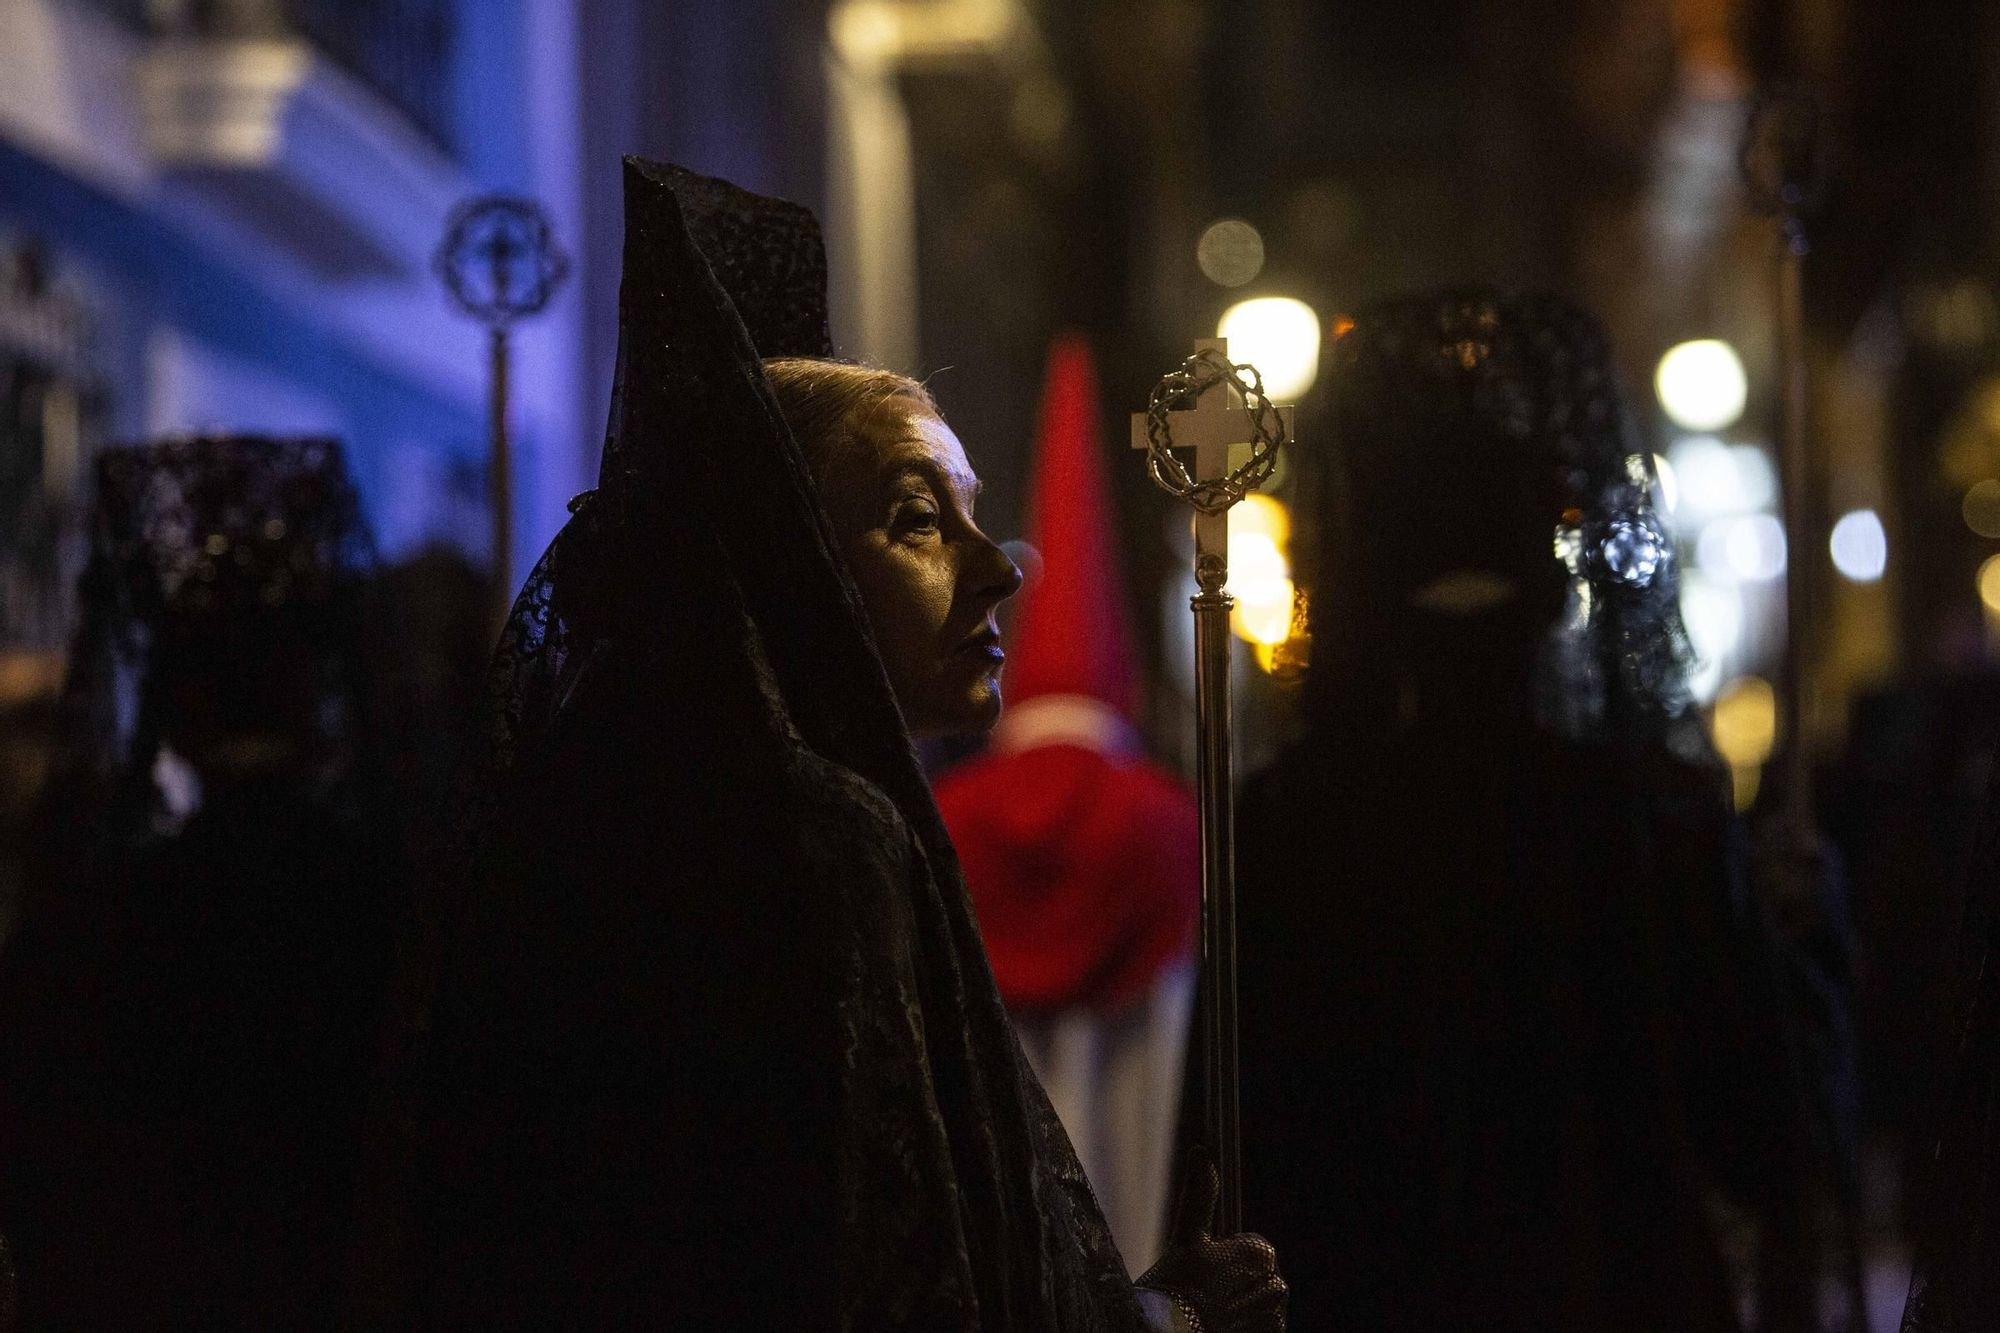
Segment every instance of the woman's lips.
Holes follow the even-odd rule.
[[[966,639],[956,651],[957,655],[968,657],[988,665],[999,665],[1005,661],[1006,655],[1000,644],[998,632],[988,629],[977,632]]]

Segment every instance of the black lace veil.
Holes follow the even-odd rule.
[[[367,657],[373,551],[337,444],[329,439],[191,436],[104,451],[96,461],[90,540],[50,769],[29,827],[21,915],[0,962],[0,1212],[21,1276],[21,1317],[26,1327],[151,1327],[172,1319],[219,1327],[307,1327],[299,1312],[326,1306],[353,1169],[351,1156],[404,889],[394,813],[378,782]],[[7,1255],[0,1251],[0,1327],[7,1326]]]
[[[245,436],[189,436],[105,451],[97,460],[90,554],[83,574],[61,705],[61,731],[45,807],[82,836],[125,840],[146,835],[161,803],[153,772],[164,734],[174,723],[173,680],[197,675],[231,691],[231,707],[243,722],[303,723],[311,734],[308,761],[336,771],[362,725],[359,638],[374,553],[338,443],[330,439]],[[305,666],[317,699],[282,720],[265,716],[301,701],[277,697],[280,660]]]
[[[359,1327],[675,1327],[1090,1330],[1139,1327],[1132,1291],[1068,1142],[1019,1054],[984,957],[958,868],[807,472],[761,370],[762,357],[827,354],[824,252],[809,212],[668,166],[628,158],[618,373],[600,477],[525,583],[494,657],[488,746],[454,808],[421,963],[401,1004],[381,1170],[366,1191],[354,1319]]]
[[[1624,401],[1606,334],[1593,316],[1556,296],[1469,288],[1383,303],[1367,311],[1331,348],[1332,432],[1345,450],[1368,452],[1368,464],[1349,468],[1344,503],[1348,544],[1325,563],[1333,645],[1355,639],[1354,625],[1380,626],[1425,578],[1460,562],[1488,564],[1493,552],[1513,550],[1525,581],[1561,586],[1544,604],[1550,612],[1532,683],[1535,721],[1552,734],[1583,742],[1636,727],[1693,759],[1706,749],[1686,683],[1692,656],[1678,610],[1678,572],[1655,500],[1658,478]],[[1323,716],[1341,707],[1356,685],[1339,662],[1308,684],[1312,711]]]

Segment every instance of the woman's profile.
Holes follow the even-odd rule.
[[[1021,1058],[991,979],[952,850],[911,749],[910,733],[989,726],[999,708],[993,610],[1019,577],[973,520],[977,483],[960,444],[919,385],[828,361],[822,248],[809,213],[675,168],[628,159],[619,364],[600,478],[527,581],[494,658],[489,749],[455,802],[450,853],[400,1008],[351,1317],[366,1328],[758,1328],[1140,1330],[1146,1318],[1062,1131]],[[1207,1329],[1282,1329],[1283,1285],[1261,1240],[1189,1236],[1152,1284]]]

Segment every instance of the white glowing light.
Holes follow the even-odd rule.
[[[1219,323],[1217,336],[1227,340],[1230,361],[1254,365],[1261,373],[1265,391],[1275,403],[1294,400],[1304,395],[1312,386],[1318,374],[1321,335],[1319,318],[1309,305],[1291,298],[1265,297],[1240,302],[1227,310]]]
[[[1684,582],[1680,601],[1682,617],[1697,658],[1697,668],[1691,673],[1690,688],[1700,702],[1710,701],[1722,682],[1723,667],[1739,646],[1744,628],[1744,608],[1741,595],[1733,585],[1713,582],[1702,577],[1690,577]]]
[[[1769,514],[1751,514],[1717,520],[1704,527],[1697,544],[1697,559],[1703,572],[1719,579],[1762,583],[1776,578],[1784,572],[1787,554],[1784,530],[1778,519]]]
[[[1665,455],[1655,454],[1653,460],[1656,479],[1657,505],[1661,511],[1671,515],[1677,510],[1679,496],[1678,478],[1672,463]]]
[[[1731,445],[1729,453],[1735,465],[1738,480],[1740,507],[1745,510],[1763,510],[1773,507],[1777,499],[1778,483],[1775,467],[1769,453],[1757,445]]]
[[[1888,550],[1885,530],[1877,513],[1871,509],[1861,509],[1844,514],[1833,527],[1829,542],[1831,557],[1837,571],[1850,582],[1867,583],[1878,581],[1885,573]]]
[[[1250,223],[1237,219],[1224,219],[1210,225],[1202,234],[1197,245],[1197,261],[1204,275],[1222,287],[1238,287],[1250,281],[1262,270],[1265,260],[1265,246],[1260,233]]]
[[[1707,704],[1715,698],[1722,682],[1723,664],[1721,659],[1698,659],[1688,672],[1688,686],[1691,697],[1698,703]]]
[[[1685,342],[1670,349],[1660,361],[1654,381],[1659,400],[1669,418],[1685,429],[1704,432],[1723,429],[1741,418],[1747,399],[1747,378],[1740,357],[1730,345],[1714,338]]]
[[[1745,508],[1745,489],[1737,457],[1730,447],[1711,436],[1695,436],[1678,441],[1670,451],[1670,465],[1676,478],[1677,514],[1685,519],[1696,520],[1708,516],[1738,512]]]
[[[1225,591],[1240,598],[1246,586],[1259,581],[1289,576],[1288,563],[1269,532],[1246,530],[1239,533],[1233,533],[1229,551],[1229,568]]]
[[[1259,580],[1246,586],[1232,612],[1232,627],[1239,636],[1257,644],[1274,645],[1284,642],[1289,635],[1294,599],[1294,587],[1290,578]]]

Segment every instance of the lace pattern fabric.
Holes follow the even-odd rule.
[[[51,787],[124,817],[143,815],[152,798],[151,771],[163,720],[156,682],[170,659],[234,654],[237,661],[255,665],[263,649],[281,642],[314,653],[323,665],[327,728],[351,726],[357,603],[375,565],[373,548],[338,443],[328,438],[188,437],[104,451],[98,458],[90,556],[82,580],[63,696],[63,738]]]
[[[1545,637],[1535,687],[1535,706],[1544,726],[1575,741],[1603,737],[1609,716],[1627,717],[1699,750],[1686,682],[1691,653],[1678,610],[1678,576],[1654,496],[1658,480],[1625,404],[1607,338],[1595,318],[1555,296],[1470,289],[1385,303],[1368,311],[1332,346],[1330,375],[1340,385],[1331,423],[1338,448],[1370,454],[1368,471],[1398,477],[1403,490],[1389,503],[1371,491],[1371,511],[1356,528],[1389,534],[1353,554],[1371,585],[1405,587],[1418,565],[1441,570],[1459,553],[1471,563],[1505,542],[1477,523],[1461,532],[1425,511],[1464,515],[1473,510],[1462,490],[1476,484],[1469,468],[1512,469],[1527,476],[1546,523],[1548,571],[1564,581],[1562,608]],[[1485,506],[1498,517],[1502,499]]]
[[[671,167],[628,159],[619,370],[600,480],[529,577],[499,642],[490,679],[489,748],[470,768],[448,824],[425,955],[405,989],[396,1074],[353,1309],[358,1327],[801,1326],[1119,1332],[1142,1327],[1134,1296],[1073,1152],[1014,1043],[979,941],[962,880],[806,470],[762,377],[762,356],[825,353],[824,258],[810,214]]]

